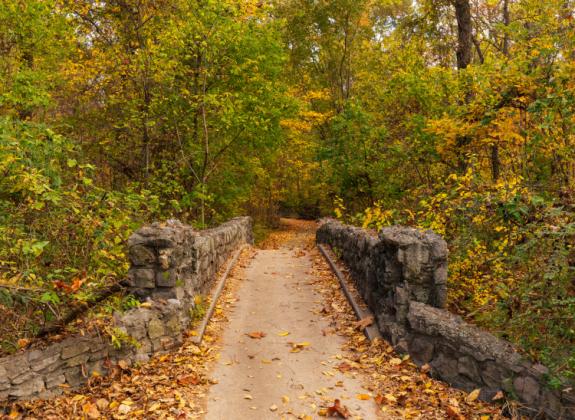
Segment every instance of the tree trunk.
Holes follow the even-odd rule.
[[[457,62],[457,67],[460,71],[466,69],[471,62],[472,58],[473,40],[471,15],[470,0],[454,0],[455,13],[458,27],[458,44],[456,52]],[[458,167],[460,172],[465,172],[467,165],[467,160],[463,148],[471,142],[471,138],[468,134],[457,137],[458,155]],[[464,104],[468,104],[471,100],[471,89],[467,86],[465,90]]]
[[[471,10],[469,0],[454,0],[454,1],[458,30],[457,64],[458,69],[464,69],[471,63],[472,57],[473,40],[472,35],[472,29]]]

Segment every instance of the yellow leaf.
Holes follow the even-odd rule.
[[[475,389],[466,397],[466,401],[467,403],[471,403],[478,399],[479,395],[480,395],[481,389]]]
[[[357,394],[356,397],[357,399],[362,400],[368,400],[370,399],[370,395],[366,394]]]
[[[285,336],[287,336],[291,333],[287,331],[283,331],[281,332],[280,332],[276,335],[284,337]]]
[[[148,412],[149,411],[153,412],[158,410],[161,406],[161,404],[157,402],[153,404],[148,408]]]

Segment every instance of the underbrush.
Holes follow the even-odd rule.
[[[378,204],[354,216],[346,216],[346,209],[340,203],[335,212],[339,217],[354,224],[375,228],[393,224],[405,224],[433,230],[446,238],[450,249],[448,298],[450,310],[514,343],[525,353],[549,367],[551,371],[547,379],[551,386],[560,387],[567,382],[575,383],[575,211],[569,197],[555,198],[538,193],[536,186],[528,186],[520,179],[510,179],[487,183],[471,169],[464,175],[451,175],[443,185],[438,185],[433,191],[423,188],[411,190],[402,201]]]
[[[97,186],[94,181],[95,167],[80,162],[78,152],[72,143],[44,126],[18,122],[3,117],[0,121],[0,284],[0,338],[2,352],[11,352],[27,344],[28,340],[48,326],[60,321],[77,308],[94,300],[101,291],[123,279],[128,269],[128,260],[124,253],[124,243],[133,230],[143,222],[142,217],[153,217],[158,208],[158,200],[146,191],[110,191]],[[130,298],[114,295],[103,304],[120,308],[130,304]]]

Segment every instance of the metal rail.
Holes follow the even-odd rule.
[[[224,288],[226,280],[230,272],[235,265],[241,253],[247,246],[247,244],[244,244],[237,250],[233,258],[228,264],[226,270],[220,279],[212,297],[212,299],[206,315],[202,321],[198,330],[198,335],[191,341],[197,345],[201,344],[204,335],[208,324],[210,320],[213,315],[218,300]]]
[[[352,308],[358,320],[360,320],[373,315],[370,310],[363,310],[356,301],[349,290],[343,274],[329,255],[324,246],[318,243],[317,245],[321,253],[328,263],[332,271],[338,279],[341,288]],[[375,321],[375,316],[374,318],[374,324],[368,326],[364,329],[364,333],[369,340],[372,341],[376,338],[381,338],[381,335]]]

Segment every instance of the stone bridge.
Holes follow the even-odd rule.
[[[429,366],[431,376],[468,391],[481,388],[480,398],[490,401],[500,391],[520,400],[525,405],[525,414],[534,416],[541,414],[557,419],[575,419],[575,396],[572,390],[553,390],[546,383],[547,369],[524,358],[508,343],[465,322],[459,317],[445,310],[447,290],[447,244],[439,235],[404,227],[387,227],[376,234],[328,219],[322,221],[316,235],[318,243],[327,244],[349,269],[358,291],[374,314],[381,334],[401,353],[408,353],[416,364]],[[110,331],[116,338],[115,346],[106,335],[95,332],[67,337],[62,341],[22,352],[0,359],[0,399],[50,398],[61,393],[63,388],[77,388],[96,372],[102,375],[121,360],[128,364],[147,361],[152,354],[171,350],[183,343],[183,333],[191,323],[196,297],[208,292],[218,271],[233,252],[246,243],[252,243],[252,226],[250,218],[236,218],[214,229],[199,232],[175,220],[143,227],[130,237],[128,247],[131,266],[128,277],[130,292],[147,304],[121,314],[116,314]],[[258,257],[266,264],[277,265],[277,271],[292,269],[278,265],[293,265],[296,258],[279,251]],[[266,276],[262,281],[268,290],[258,292],[282,300],[286,285],[276,282],[272,286]],[[263,271],[269,278],[276,274]],[[263,298],[258,295],[250,296],[256,300]],[[277,312],[276,306],[267,309]]]
[[[551,389],[546,383],[548,369],[543,365],[530,362],[515,350],[511,344],[465,322],[459,317],[445,310],[447,290],[447,244],[440,236],[432,232],[397,226],[383,228],[378,235],[359,228],[344,225],[337,221],[327,219],[323,221],[317,232],[317,241],[329,245],[348,267],[361,295],[376,317],[379,328],[385,338],[401,353],[408,353],[418,365],[429,364],[432,375],[456,387],[468,390],[481,389],[481,398],[489,401],[501,390],[525,404],[525,414],[533,416],[542,413],[551,418],[562,419],[575,419],[575,393],[569,388],[563,391]]]

